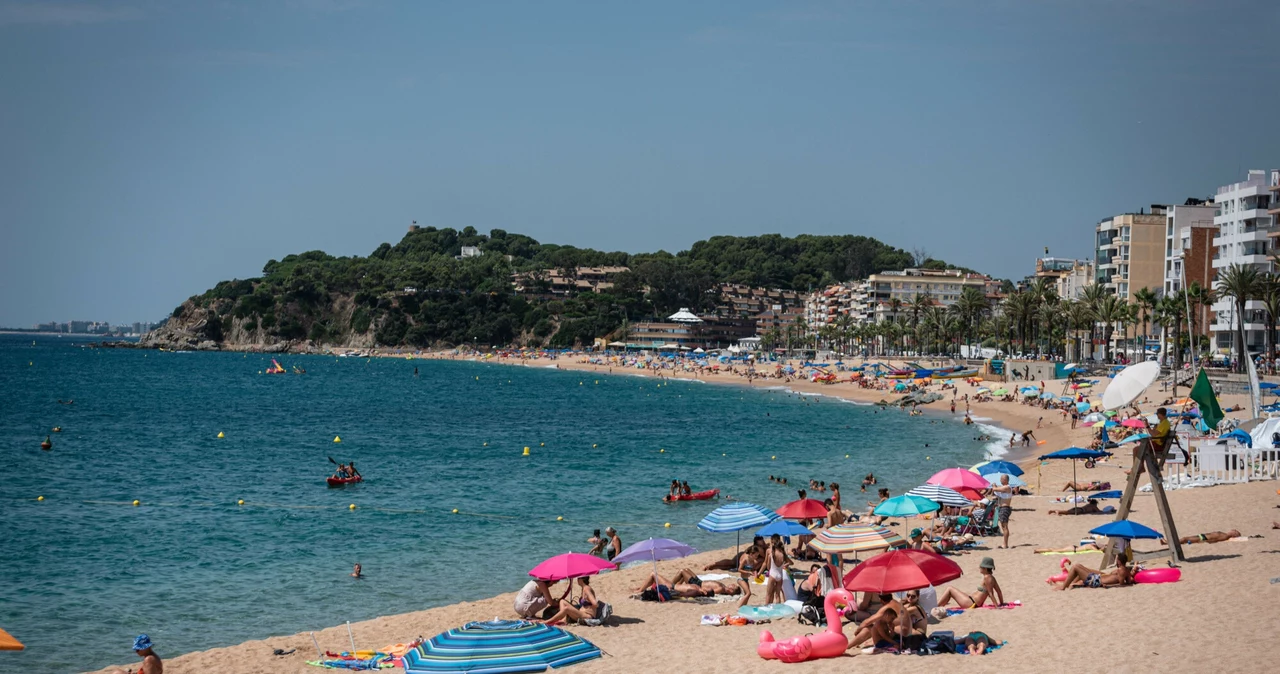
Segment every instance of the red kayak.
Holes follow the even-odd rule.
[[[664,502],[703,500],[708,500],[717,497],[719,493],[720,489],[712,489],[704,491],[692,493],[688,495],[683,495],[674,496],[668,495],[663,498]]]
[[[327,478],[327,484],[331,487],[357,483],[362,482],[362,476],[357,475],[357,476],[345,478],[340,478],[331,476]]]

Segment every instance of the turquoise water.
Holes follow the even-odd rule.
[[[2,655],[6,671],[65,672],[132,660],[131,636],[147,631],[165,656],[517,590],[530,567],[552,554],[582,549],[592,529],[615,524],[624,543],[665,534],[705,550],[734,545],[734,535],[709,535],[691,526],[714,506],[705,502],[665,505],[659,500],[672,477],[773,507],[795,498],[794,488],[771,484],[768,475],[786,475],[795,486],[811,478],[843,483],[847,503],[859,503],[856,485],[871,470],[895,493],[920,483],[938,468],[979,461],[984,447],[955,419],[882,412],[829,398],[804,398],[781,391],[675,381],[659,387],[654,379],[461,362],[344,359],[288,356],[281,363],[305,367],[307,375],[259,375],[270,361],[257,355],[88,349],[69,339],[0,335],[0,444],[10,474],[0,485],[4,532],[0,555],[0,625],[27,644],[26,652]],[[348,488],[327,489],[328,457],[356,461],[367,481]],[[64,427],[48,453],[37,446],[55,424]],[[355,582],[347,576],[355,562],[363,563],[367,579]],[[467,573],[479,561],[486,572]]]

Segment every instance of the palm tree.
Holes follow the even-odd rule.
[[[1122,323],[1127,318],[1128,306],[1124,300],[1114,295],[1108,294],[1100,300],[1094,312],[1097,320],[1103,327],[1102,339],[1103,343],[1103,360],[1111,363],[1111,339],[1117,323]]]
[[[1181,370],[1182,351],[1181,342],[1181,327],[1184,319],[1185,299],[1181,291],[1161,298],[1157,303],[1154,314],[1155,320],[1167,333],[1172,330],[1173,336],[1172,346],[1173,356],[1171,363],[1176,373]]]
[[[1245,304],[1256,297],[1260,289],[1260,276],[1256,267],[1233,264],[1219,276],[1217,283],[1219,296],[1233,300],[1237,329],[1236,341],[1237,345],[1237,360],[1236,367],[1238,372],[1244,372],[1244,359],[1248,357],[1245,340]]]
[[[953,307],[960,317],[963,328],[963,343],[968,346],[976,323],[981,321],[982,316],[987,312],[989,305],[986,295],[981,291],[971,287],[964,287],[956,303]]]
[[[1078,360],[1083,359],[1083,350],[1078,331],[1083,327],[1089,327],[1091,337],[1095,318],[1095,314],[1091,306],[1083,301],[1070,301],[1064,308],[1063,314],[1067,317],[1068,329],[1073,332],[1073,339],[1075,348],[1071,358]]]
[[[1134,292],[1134,302],[1135,308],[1138,314],[1138,318],[1142,326],[1142,337],[1141,341],[1142,351],[1145,356],[1146,344],[1149,334],[1148,326],[1159,298],[1157,294],[1148,287],[1143,287]]]
[[[1262,303],[1267,314],[1267,320],[1265,333],[1266,339],[1266,350],[1267,356],[1266,360],[1270,372],[1274,373],[1275,368],[1273,356],[1275,351],[1276,341],[1276,323],[1280,315],[1280,278],[1268,272],[1261,277],[1258,298]]]
[[[1212,287],[1203,285],[1196,281],[1191,281],[1188,285],[1186,291],[1187,300],[1193,309],[1188,328],[1188,334],[1190,338],[1192,353],[1198,353],[1200,349],[1200,336],[1197,330],[1197,321],[1202,309],[1210,308],[1218,300]],[[1210,331],[1207,319],[1204,326],[1206,339]]]

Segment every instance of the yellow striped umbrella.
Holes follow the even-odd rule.
[[[808,543],[809,547],[823,554],[839,554],[902,547],[906,546],[906,540],[886,527],[876,525],[844,524],[819,531],[813,540]]]

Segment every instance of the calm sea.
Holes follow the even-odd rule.
[[[937,469],[980,461],[985,445],[951,417],[908,417],[823,397],[680,381],[659,385],[653,379],[474,363],[284,356],[282,364],[306,368],[306,375],[260,375],[271,361],[259,355],[90,349],[73,339],[0,335],[0,445],[7,474],[0,484],[4,532],[0,552],[0,625],[27,644],[25,653],[0,653],[4,671],[65,672],[132,660],[131,638],[146,631],[166,656],[517,590],[533,565],[552,554],[583,549],[592,529],[615,524],[625,544],[650,536],[670,536],[705,550],[734,545],[734,535],[710,535],[692,526],[714,506],[706,502],[665,505],[659,500],[673,477],[773,507],[795,498],[795,490],[769,483],[768,475],[786,475],[794,486],[811,478],[844,483],[847,502],[857,503],[860,477],[873,470],[895,494],[920,483]],[[327,459],[355,460],[366,482],[332,490],[323,481],[333,468]],[[355,562],[362,563],[368,578],[358,583],[347,576]],[[55,425],[52,452],[38,446]]]

